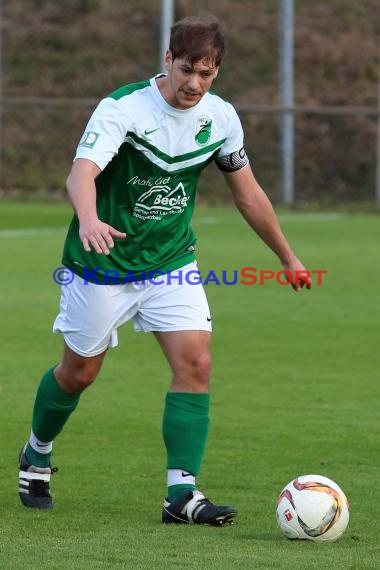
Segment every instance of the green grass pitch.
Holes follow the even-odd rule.
[[[298,294],[271,281],[262,286],[206,286],[214,323],[211,430],[199,486],[211,500],[231,503],[240,510],[236,525],[222,528],[162,526],[160,518],[166,479],[161,431],[162,402],[169,382],[169,370],[151,334],[134,333],[129,325],[120,331],[118,348],[110,351],[98,381],[83,395],[81,403],[55,445],[54,462],[60,469],[53,479],[55,506],[51,512],[37,512],[21,507],[17,493],[17,453],[28,434],[35,391],[42,372],[60,359],[62,339],[49,332],[58,307],[59,287],[52,281],[52,272],[58,265],[70,208],[61,204],[2,202],[0,211],[1,289],[0,396],[1,406],[0,567],[6,570],[33,568],[64,570],[111,569],[179,569],[201,570],[248,569],[379,569],[379,427],[380,311],[379,216],[372,215],[281,213],[281,224],[298,255],[310,269],[328,270],[322,285]],[[296,475],[318,473],[334,479],[342,486],[350,501],[351,523],[342,540],[328,545],[286,540],[278,531],[275,519],[276,497],[284,485]],[[198,257],[202,272],[239,269],[246,266],[278,271],[280,267],[275,257],[260,241],[232,208],[198,209],[193,223],[198,235]]]

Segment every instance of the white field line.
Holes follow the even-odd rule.
[[[335,221],[344,218],[345,214],[329,212],[324,213],[292,213],[278,214],[279,222],[297,222],[320,221]],[[29,237],[55,235],[67,231],[67,227],[61,227],[57,228],[28,228],[8,229],[0,230],[0,238],[6,238]],[[206,217],[196,218],[192,221],[195,226],[204,225],[214,225],[222,223],[225,223],[231,219],[221,216],[216,217],[204,216]]]
[[[347,217],[347,215],[343,213],[329,212],[322,212],[318,213],[288,213],[278,214],[279,222],[296,222],[319,221],[331,221],[340,220]]]
[[[345,218],[346,214],[341,213],[329,212],[319,213],[282,213],[277,214],[278,218],[280,222],[297,222],[320,221],[333,221]],[[218,217],[210,217],[196,218],[192,221],[194,225],[211,225],[215,224],[224,223],[227,221],[227,218],[222,216]],[[228,217],[228,221],[231,219]]]
[[[65,227],[61,227],[59,228],[26,228],[10,229],[0,230],[0,238],[30,237],[49,235],[59,234],[63,232],[68,229]]]

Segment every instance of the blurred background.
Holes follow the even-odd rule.
[[[160,71],[160,52],[163,1],[151,0],[2,0],[1,109],[1,168],[0,195],[30,197],[41,195],[59,199],[64,195],[64,184],[80,137],[90,114],[100,98],[122,85],[148,78]],[[374,209],[380,205],[379,159],[380,145],[379,92],[379,0],[294,0],[294,103],[288,115],[294,122],[294,174],[292,203],[299,206],[312,203],[327,207],[339,203],[363,203]],[[227,51],[214,90],[233,103],[239,112],[245,132],[247,150],[257,177],[274,203],[284,202],[284,158],[281,141],[283,124],[281,85],[281,54],[283,35],[282,0],[175,0],[173,4],[174,19],[205,12],[215,13],[226,29]],[[222,178],[213,166],[204,173],[200,188],[200,197],[212,204],[225,201],[229,195]]]

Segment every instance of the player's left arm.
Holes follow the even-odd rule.
[[[246,164],[243,168],[229,172],[223,172],[226,180],[232,192],[236,206],[242,215],[251,227],[259,236],[273,251],[279,258],[284,268],[292,273],[293,279],[292,286],[295,291],[299,291],[305,284],[308,290],[311,286],[310,274],[292,250],[281,229],[276,215],[269,199],[256,180],[249,164]]]

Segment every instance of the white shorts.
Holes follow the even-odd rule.
[[[200,330],[211,331],[211,318],[208,303],[202,283],[194,283],[190,277],[186,279],[187,273],[198,271],[196,261],[174,271],[170,272],[170,280],[166,274],[150,281],[120,285],[99,285],[91,283],[76,275],[71,283],[62,287],[59,313],[53,325],[53,332],[63,334],[66,343],[77,354],[88,357],[100,354],[110,347],[118,346],[118,328],[133,318],[134,330],[148,332],[153,331],[162,332],[192,330]]]

